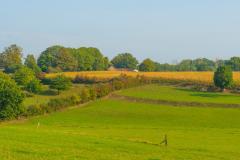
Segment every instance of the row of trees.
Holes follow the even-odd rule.
[[[214,61],[204,58],[200,58],[192,60],[190,59],[183,60],[179,63],[174,65],[175,64],[167,64],[169,63],[162,64],[155,62],[150,59],[145,59],[139,66],[139,70],[142,71],[214,71],[220,66],[226,65],[231,67],[230,68],[234,71],[240,71],[240,57],[233,57],[229,59],[231,60],[218,60]]]
[[[88,48],[84,47],[80,48],[68,48],[61,46],[51,46],[41,53],[37,60],[35,59],[33,55],[28,55],[25,60],[25,65],[32,69],[35,73],[46,72],[52,72],[75,71],[90,71],[107,70],[111,65],[117,68],[123,68],[132,70],[136,69],[147,72],[154,71],[215,71],[218,66],[226,65],[230,66],[233,71],[240,71],[240,57],[233,57],[229,60],[218,60],[214,61],[204,58],[200,58],[192,60],[190,59],[183,60],[177,64],[161,64],[152,60],[148,58],[139,63],[137,59],[133,55],[129,53],[125,53],[119,54],[112,59],[111,61],[106,57],[96,48]],[[11,45],[4,50],[0,55],[0,68],[4,68],[5,72],[12,73],[22,65],[23,54],[22,53],[22,48],[16,45]]]
[[[107,57],[104,57],[102,53],[96,48],[85,48],[85,47],[74,49],[76,48],[66,48],[62,46],[52,46],[43,51],[37,61],[38,64],[42,71],[47,72],[71,71],[78,71],[107,70],[109,66],[109,61]]]

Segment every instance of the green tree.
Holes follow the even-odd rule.
[[[64,48],[60,48],[58,53],[56,55],[56,67],[60,68],[63,71],[72,71],[77,70],[77,62],[73,56],[69,51],[69,49]]]
[[[0,55],[2,66],[4,67],[5,71],[9,73],[9,72],[13,71],[11,69],[15,67],[13,66],[17,66],[22,64],[22,48],[14,44],[6,48],[5,49],[1,55]]]
[[[149,59],[145,59],[139,66],[139,69],[140,71],[149,72],[155,71],[156,67],[155,62],[148,58]]]
[[[232,71],[230,66],[219,66],[214,74],[214,82],[215,86],[219,87],[219,89],[220,87],[222,91],[224,91],[226,87],[230,87],[233,81],[233,76]]]
[[[59,53],[60,49],[64,48],[64,47],[56,45],[57,46],[52,46],[48,48],[40,54],[40,55],[37,61],[38,65],[42,70],[44,72],[48,72],[50,67],[55,68],[57,67],[57,60],[56,55]]]
[[[193,62],[193,60],[187,59],[183,60],[177,65],[177,70],[180,71],[196,71],[196,68]]]
[[[228,62],[227,60],[227,64],[231,66],[232,68],[232,70],[236,71],[240,71],[240,57],[232,57]]]
[[[32,54],[28,55],[27,56],[25,60],[24,65],[34,71],[35,74],[37,75],[41,73],[41,69],[39,67],[36,62],[36,60],[34,56],[35,55],[30,55]]]
[[[60,94],[60,91],[64,90],[68,90],[72,85],[72,83],[70,79],[63,75],[59,75],[57,76],[51,80],[50,84],[50,88],[53,89],[54,89],[58,90],[58,94]]]
[[[24,97],[20,89],[16,84],[9,76],[5,74],[0,72],[0,118],[1,120],[6,119],[16,118],[23,112],[23,108],[22,104]]]
[[[36,79],[35,74],[31,69],[25,66],[20,67],[14,74],[13,76],[14,80],[18,83],[17,84],[25,87],[29,82],[35,79]]]
[[[217,65],[216,64],[215,62],[205,58],[199,58],[194,60],[193,59],[193,64],[196,68],[197,71],[213,71],[215,70]]]
[[[134,56],[133,58],[133,55],[129,53],[121,53],[123,54],[118,54],[117,56],[112,59],[111,63],[112,63],[114,67],[119,68],[135,69],[137,68],[138,61],[137,60]]]
[[[77,59],[78,67],[78,71],[84,71],[101,70],[105,70],[108,68],[109,64],[109,62],[107,58],[103,56],[99,49],[91,47],[90,48],[82,47],[77,49],[72,49],[72,51],[71,51],[76,59]]]
[[[36,78],[32,80],[26,84],[25,89],[26,90],[32,93],[38,93],[42,90],[42,86],[40,82],[41,81]]]
[[[176,71],[176,67],[177,69],[176,65],[165,63],[166,64],[155,63],[156,69],[156,71]]]

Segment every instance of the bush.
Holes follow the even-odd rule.
[[[109,94],[112,90],[112,88],[110,84],[106,83],[107,84],[98,84],[96,89],[97,93],[97,98],[100,98],[105,96]]]
[[[28,107],[26,111],[26,116],[31,116],[40,115],[44,113],[44,112],[43,108],[39,105],[32,105]]]
[[[219,87],[219,89],[220,87],[223,92],[226,87],[230,87],[232,84],[233,80],[233,76],[232,71],[230,66],[221,66],[219,67],[218,67],[216,72],[214,74],[214,82],[215,86]]]
[[[90,100],[95,100],[97,97],[97,91],[95,86],[92,86],[89,90],[90,96]]]
[[[50,84],[50,88],[52,89],[56,89],[58,91],[58,95],[59,94],[61,90],[68,90],[72,85],[71,80],[65,76],[63,75],[59,75],[57,76],[51,80]]]
[[[119,90],[124,88],[124,82],[116,79],[115,78],[112,82],[113,91],[114,90]]]
[[[84,103],[88,101],[89,101],[90,97],[90,93],[89,89],[85,87],[86,88],[83,88],[80,94],[82,104],[83,103]]]
[[[31,93],[38,93],[42,90],[42,86],[41,85],[40,80],[39,80],[35,78],[35,79],[32,80],[28,83],[27,84],[25,87],[25,90],[29,91]]]
[[[16,84],[9,76],[5,74],[0,72],[0,118],[1,120],[8,119],[17,118],[24,110],[24,106],[23,108],[22,104],[24,98],[24,95]]]

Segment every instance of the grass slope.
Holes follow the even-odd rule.
[[[135,88],[127,89],[129,90],[124,90],[117,92],[117,94],[122,95],[139,98],[144,98],[148,99],[161,100],[175,101],[184,102],[193,102],[212,103],[233,104],[239,104],[240,102],[240,95],[236,94],[226,93],[220,93],[202,92],[192,91],[187,89],[183,89],[171,86],[163,86],[155,84],[151,85],[148,85]]]
[[[24,106],[28,107],[28,106],[36,104],[44,104],[48,103],[49,100],[55,98],[60,98],[69,96],[77,94],[80,94],[81,90],[83,87],[83,85],[75,84],[69,89],[70,90],[60,92],[59,96],[57,93],[57,91],[49,90],[49,86],[45,85],[43,87],[41,93],[37,94],[35,94],[31,97],[27,97],[24,101]]]
[[[239,124],[240,120],[240,109],[202,108],[175,107],[137,103],[108,99],[94,102],[82,108],[77,108],[45,116],[37,117],[30,120],[21,122],[8,124],[8,123],[1,124],[0,135],[0,157],[4,160],[34,160],[38,159],[51,160],[72,160],[76,159],[103,160],[109,159],[120,160],[179,160],[183,159],[202,160],[217,160],[221,159],[232,160],[238,160],[240,156],[240,128]],[[169,138],[169,147],[151,145],[154,143],[160,143],[166,133]]]

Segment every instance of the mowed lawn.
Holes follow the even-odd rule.
[[[176,107],[125,101],[110,98],[96,101],[82,107],[69,109],[64,111],[34,118],[24,121],[4,123],[0,125],[0,159],[7,160],[60,160],[74,160],[78,159],[101,160],[172,160],[236,160],[240,159],[240,109],[219,108],[183,107]],[[155,145],[162,141],[165,134],[168,136],[168,146],[160,145]],[[138,87],[138,92],[144,92],[145,89],[140,90]]]
[[[189,89],[187,89],[171,86],[164,86],[157,84],[153,84],[151,85],[147,85],[135,88],[124,90],[117,92],[117,94],[127,96],[139,98],[144,98],[148,99],[161,100],[175,101],[184,102],[195,102],[210,103],[231,104],[240,104],[240,94],[223,93],[211,92],[203,92],[193,91]]]

